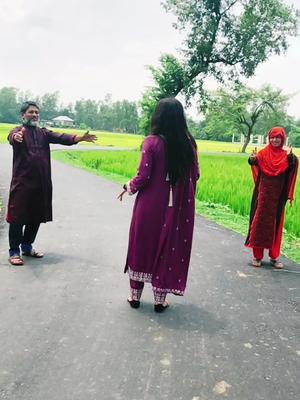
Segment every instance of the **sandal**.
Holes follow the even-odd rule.
[[[252,265],[257,268],[260,268],[262,264],[261,260],[253,259],[252,261]]]
[[[136,309],[140,307],[140,301],[138,300],[133,300],[132,298],[128,298],[127,301],[130,305],[131,307]]]
[[[44,256],[44,254],[40,252],[37,252],[37,251],[33,249],[29,252],[22,252],[22,255],[35,258],[43,258]]]
[[[284,267],[283,263],[278,260],[276,260],[270,259],[270,263],[272,264],[273,268],[278,269],[284,269]]]
[[[23,259],[18,255],[13,255],[8,258],[9,263],[14,266],[20,266],[24,265]]]
[[[155,304],[154,307],[154,311],[158,313],[161,313],[169,307],[169,303],[165,302],[162,304]]]

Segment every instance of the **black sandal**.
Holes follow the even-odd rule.
[[[167,302],[163,304],[155,304],[154,307],[154,311],[158,313],[161,313],[170,306],[169,305]]]
[[[131,307],[136,309],[140,307],[140,302],[139,300],[135,300],[131,299],[131,301],[128,297],[127,301],[130,305]]]

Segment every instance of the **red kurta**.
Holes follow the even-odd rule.
[[[298,160],[296,156],[292,155],[289,158],[289,166],[287,171],[276,176],[268,176],[258,169],[251,206],[249,230],[247,238],[245,243],[247,247],[258,248],[272,249],[276,242],[280,248],[286,203],[289,197],[290,188],[293,177],[297,172]]]
[[[7,222],[19,224],[38,223],[52,221],[52,190],[51,173],[50,150],[49,143],[53,143],[65,145],[73,145],[75,136],[64,134],[57,134],[44,128],[26,127],[25,130],[22,143],[14,142],[13,136],[21,127],[17,127],[9,134],[8,139],[13,148],[13,165],[12,178],[7,213]]]

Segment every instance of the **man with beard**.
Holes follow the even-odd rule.
[[[21,106],[21,113],[23,121],[23,125],[17,127],[10,132],[8,139],[13,148],[13,165],[12,178],[6,219],[9,224],[9,261],[13,266],[23,265],[23,260],[20,254],[20,248],[24,256],[39,258],[43,257],[43,254],[35,250],[32,246],[38,231],[40,223],[45,223],[52,220],[52,183],[51,178],[50,143],[66,145],[72,145],[82,141],[89,142],[94,142],[97,137],[86,132],[83,136],[62,134],[53,132],[45,128],[39,128],[39,107],[35,102],[27,101]]]

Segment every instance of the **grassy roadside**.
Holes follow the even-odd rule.
[[[205,201],[201,201],[197,200],[196,205],[196,209],[197,213],[221,225],[245,236],[248,229],[248,217],[242,216],[232,211],[228,206]],[[130,174],[130,166],[128,169],[124,168],[124,174],[106,171],[102,169],[97,168],[98,166],[83,164],[80,159],[74,157],[70,158],[67,152],[59,152],[61,151],[52,153],[53,158],[69,164],[89,171],[93,173],[104,177],[117,183],[123,184],[131,178],[133,174]],[[284,234],[284,239],[282,249],[282,254],[300,264],[300,239],[286,232]]]

